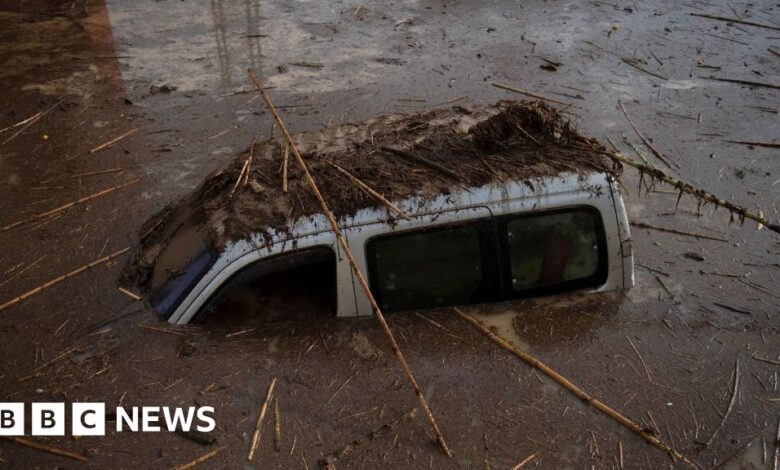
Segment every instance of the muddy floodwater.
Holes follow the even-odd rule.
[[[491,85],[508,85],[551,98],[582,133],[777,222],[780,199],[780,91],[780,9],[776,2],[672,1],[321,2],[199,0],[146,2],[0,0],[0,305],[65,274],[137,243],[144,220],[189,191],[251,143],[279,135],[261,101],[252,92],[246,69],[255,68],[292,131],[310,131],[391,113],[528,98]],[[107,406],[214,406],[217,424],[208,447],[175,433],[108,432],[104,437],[28,437],[36,442],[78,454],[85,463],[0,439],[0,468],[172,468],[221,448],[202,468],[318,468],[327,456],[336,468],[511,468],[533,454],[523,468],[686,468],[503,349],[448,309],[391,314],[387,318],[454,455],[449,459],[440,452],[385,338],[373,319],[336,319],[325,309],[318,279],[294,278],[279,282],[274,296],[259,298],[252,291],[225,306],[226,313],[180,329],[167,325],[141,303],[116,288],[125,253],[0,309],[0,402],[105,402]],[[535,356],[587,392],[627,416],[702,468],[770,469],[774,466],[780,405],[780,236],[751,222],[730,221],[729,213],[676,193],[673,188],[650,184],[628,168],[622,179],[632,226],[637,287],[621,293],[537,299],[467,309],[517,348]],[[258,413],[273,377],[279,412],[278,441],[270,412],[253,463],[246,462]],[[671,163],[667,168],[641,140],[619,103],[645,138]]]

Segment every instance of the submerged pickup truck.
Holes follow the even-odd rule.
[[[484,112],[469,110],[424,116],[428,127],[409,149],[418,153],[431,146],[424,142],[442,142],[439,126],[455,136],[451,142],[465,140],[463,152],[489,148],[464,158],[441,156],[438,163],[465,177],[453,182],[432,168],[415,168],[415,163],[377,152],[377,142],[358,152],[342,152],[358,143],[399,134],[386,129],[408,128],[408,123],[386,119],[353,128],[333,132],[334,136],[352,135],[333,150],[332,135],[296,136],[313,173],[321,178],[350,248],[380,306],[389,312],[494,302],[573,291],[600,292],[630,288],[635,281],[628,220],[614,171],[596,157],[566,147],[574,138],[568,128],[551,133],[544,126],[550,116],[523,115],[513,104],[502,103]],[[292,184],[288,193],[276,189],[281,151],[270,142],[268,153],[254,153],[257,176],[251,180],[236,168],[246,166],[246,154],[207,180],[189,198],[171,208],[153,224],[154,241],[142,243],[134,262],[145,267],[144,289],[150,306],[170,323],[184,325],[197,318],[229,291],[308,266],[318,266],[329,273],[336,315],[343,317],[371,315],[372,310],[323,215],[299,198],[307,191],[303,184]],[[359,179],[390,190],[393,201],[409,218],[396,217],[386,208],[325,169],[336,158]],[[505,145],[481,144],[479,132],[487,132]],[[517,134],[502,128],[507,119],[524,132]],[[532,144],[517,136],[533,131],[535,135]],[[525,114],[549,111],[539,103]],[[493,127],[479,130],[486,121]],[[234,187],[242,188],[234,199]],[[543,152],[537,146],[547,144]]]

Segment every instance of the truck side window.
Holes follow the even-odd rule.
[[[511,288],[513,292],[531,294],[542,291],[560,291],[599,285],[606,281],[607,268],[603,225],[597,211],[591,209],[579,208],[540,214],[518,216],[508,219],[505,224],[505,245],[508,250],[510,269]]]
[[[489,221],[477,221],[464,224],[447,226],[379,237],[369,241],[367,245],[368,262],[372,289],[382,308],[391,311],[469,304],[491,300],[492,292],[497,289],[496,272],[496,262],[489,232]]]

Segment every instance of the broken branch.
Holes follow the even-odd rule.
[[[403,219],[409,220],[409,216],[394,204],[358,178],[337,164],[331,161],[326,161],[326,162],[356,185],[362,190],[386,206],[392,211],[399,215]]]
[[[421,391],[388,325],[380,308],[373,295],[365,278],[360,270],[344,237],[332,213],[317,186],[286,127],[267,94],[261,85],[253,69],[249,68],[248,72],[250,77],[282,132],[312,192],[318,201],[323,213],[326,217],[361,287],[369,301],[376,317],[383,331],[386,336],[397,359],[436,437],[437,442],[442,452],[450,458],[451,453],[444,439]]]
[[[531,97],[550,102],[562,105],[569,106],[571,105],[571,103],[567,103],[538,94],[531,92],[518,88],[494,82],[493,81],[492,86],[502,89]]]
[[[134,128],[113,139],[90,150],[88,153],[93,154],[101,151],[122,140],[127,137],[139,130],[138,128]]]
[[[188,463],[174,468],[174,470],[188,470],[214,457],[223,450],[229,446],[223,446],[208,453]]]
[[[646,173],[652,177],[672,186],[680,192],[689,194],[703,201],[711,203],[717,206],[726,208],[731,212],[739,215],[743,219],[750,219],[766,227],[770,230],[780,234],[780,224],[773,224],[762,215],[753,212],[745,208],[724,200],[706,191],[696,188],[688,183],[678,180],[667,175],[658,169],[644,165],[633,160],[620,153],[583,147],[575,147],[581,150],[597,152],[606,156],[618,162],[626,164],[637,169],[642,173]]]
[[[33,222],[42,218],[67,209],[76,205],[85,203],[89,201],[133,184],[139,181],[139,179],[135,179],[124,183],[81,198],[77,200],[39,214],[37,214],[28,219],[13,223],[0,228],[0,233],[27,223]]]
[[[731,398],[725,414],[724,414],[722,419],[720,423],[711,436],[705,444],[705,447],[708,447],[714,439],[717,434],[723,426],[723,425],[729,416],[733,408],[736,401],[737,396],[739,389],[739,362],[737,358],[735,361],[734,376],[735,376],[733,389]]]
[[[695,464],[681,453],[665,443],[655,436],[646,431],[639,425],[581,389],[560,374],[529,354],[516,348],[504,339],[494,333],[480,321],[471,315],[457,308],[453,309],[460,317],[485,334],[494,342],[508,351],[514,354],[526,363],[540,371],[569,391],[582,401],[598,410],[638,435],[647,442],[667,453],[671,456],[680,460],[692,467],[696,468]]]
[[[654,155],[658,158],[668,167],[672,169],[671,164],[667,160],[651,143],[638,128],[637,126],[626,110],[621,100],[618,100],[619,107],[629,123],[635,132],[645,145],[652,151]]]
[[[690,232],[656,226],[641,222],[630,222],[630,225],[635,226],[641,228],[653,230],[675,234],[680,235],[689,236],[697,238],[718,241],[724,242],[728,242],[728,240],[721,238]]]
[[[742,20],[738,18],[727,17],[707,14],[694,13],[690,13],[691,16],[693,16],[722,21],[741,24],[763,28],[780,31],[780,27],[758,23],[750,21]]]
[[[19,437],[9,436],[3,436],[3,439],[34,449],[55,455],[69,458],[83,462],[88,461],[84,456],[68,451],[42,444]]]
[[[34,295],[45,289],[55,285],[69,278],[79,274],[91,268],[106,262],[128,251],[130,247],[128,247],[101,258],[78,268],[72,271],[47,282],[35,288],[0,305],[0,311],[5,309]]]
[[[252,441],[247,460],[252,461],[255,452],[260,440],[263,421],[267,412],[268,406],[273,394],[274,387],[277,379],[274,377],[268,386],[266,397],[258,416],[254,432],[253,431]]]

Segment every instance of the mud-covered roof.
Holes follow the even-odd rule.
[[[601,172],[616,175],[622,170],[597,152],[582,152],[575,147],[602,148],[597,141],[582,136],[552,108],[541,102],[502,101],[492,105],[442,108],[420,113],[387,115],[360,123],[351,123],[293,135],[293,139],[335,216],[341,218],[354,215],[358,210],[381,205],[331,164],[338,165],[390,200],[401,200],[412,197],[431,198],[448,194],[454,189],[471,187],[508,180],[526,180],[565,173]],[[288,158],[287,192],[282,191],[285,144],[281,137],[254,144],[249,172],[235,186],[250,155],[250,149],[238,154],[222,169],[209,176],[188,196],[169,206],[145,224],[143,237],[129,268],[150,268],[156,256],[182,224],[196,222],[207,234],[218,251],[229,241],[245,238],[252,234],[287,230],[290,223],[301,217],[320,213],[320,208],[291,154]],[[142,283],[144,276],[129,276]]]

